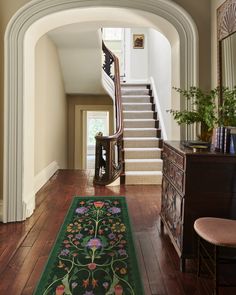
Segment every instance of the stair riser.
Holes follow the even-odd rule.
[[[121,89],[149,89],[150,87],[150,85],[145,83],[135,83],[131,84],[133,83],[129,84],[123,83],[121,85]]]
[[[147,151],[143,152],[137,151],[125,151],[124,154],[125,159],[157,159],[161,157],[161,151]]]
[[[125,130],[124,133],[124,137],[157,137],[157,129],[155,130]]]
[[[121,92],[122,95],[149,95],[150,90],[148,89],[122,89]]]
[[[123,106],[122,104],[123,110],[127,111],[131,110],[129,111],[151,111],[152,109],[152,104],[150,103],[151,104],[147,104],[141,105],[143,104],[137,105],[133,104],[127,105],[123,104]]]
[[[140,176],[134,176],[126,175],[125,177],[125,181],[127,185],[135,185],[150,184],[157,185],[161,184],[162,180],[162,176],[148,176],[144,175]]]
[[[150,163],[143,162],[141,163],[125,163],[125,170],[128,171],[162,171],[162,162],[157,162],[159,163],[154,162]]]
[[[135,141],[125,141],[124,139],[124,148],[146,148],[159,147],[159,142],[158,140],[152,141],[139,140]]]
[[[122,102],[125,103],[150,103],[150,97],[122,97]]]
[[[129,121],[124,121],[124,128],[155,128],[155,121],[133,121],[135,122]]]
[[[144,113],[136,112],[133,113],[132,111],[132,113],[128,112],[123,112],[123,118],[126,119],[153,119],[153,112]]]

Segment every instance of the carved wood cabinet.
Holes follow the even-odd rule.
[[[184,148],[180,142],[164,142],[163,151],[163,171],[162,192],[161,225],[164,226],[180,258],[180,269],[184,271],[186,258],[194,258],[196,246],[195,239],[196,239],[193,227],[194,221],[200,217],[207,216],[236,219],[236,155],[219,153],[212,151],[203,151],[193,152],[192,149]]]

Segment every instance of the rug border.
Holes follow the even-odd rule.
[[[123,213],[126,220],[128,232],[127,232],[131,242],[128,245],[130,257],[133,267],[133,273],[136,278],[135,282],[135,286],[137,289],[135,295],[144,295],[143,283],[141,277],[139,268],[141,264],[138,262],[137,255],[136,244],[135,246],[132,230],[132,226],[131,221],[129,216],[128,205],[126,201],[126,196],[74,196],[69,207],[62,223],[59,229],[51,250],[48,256],[48,258],[43,269],[37,284],[34,290],[33,295],[41,295],[40,290],[38,289],[41,285],[45,283],[47,277],[45,273],[46,268],[53,262],[53,255],[58,250],[55,246],[63,241],[64,237],[60,239],[60,234],[62,230],[66,229],[66,222],[69,217],[75,213],[71,210],[77,200],[80,199],[88,198],[92,200],[96,200],[100,198],[103,199],[117,199],[122,201],[124,206],[126,209],[125,213]]]

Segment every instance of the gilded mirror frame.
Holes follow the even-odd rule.
[[[217,30],[218,52],[218,84],[221,90],[222,90],[223,85],[222,68],[222,42],[223,40],[236,32],[236,0],[226,0],[217,10]],[[221,94],[219,104],[222,104],[223,99]]]

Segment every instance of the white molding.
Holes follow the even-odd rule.
[[[84,141],[82,140],[81,142],[81,138],[85,135],[83,135],[84,131],[82,126],[80,129],[82,120],[83,122],[83,117],[84,117],[83,113],[87,111],[96,111],[109,112],[109,134],[112,134],[114,130],[114,124],[113,120],[114,116],[114,110],[113,105],[76,105],[75,108],[75,121],[74,146],[73,150],[74,154],[74,162],[73,164],[75,169],[84,169],[85,165],[82,160],[86,158],[84,152],[85,150],[84,145]]]
[[[35,176],[34,185],[34,193],[36,194],[42,187],[53,175],[59,168],[58,162],[54,161],[51,163],[45,168],[41,171]]]
[[[112,98],[114,102],[115,100],[115,89],[113,80],[110,78],[104,70],[102,70],[102,83],[103,87],[111,98]]]
[[[166,130],[162,113],[156,88],[155,83],[153,77],[150,77],[150,81],[151,87],[153,94],[156,110],[157,112],[160,125],[162,136],[163,139],[166,140],[168,139]]]
[[[28,218],[29,217],[33,214],[35,207],[35,193],[33,191],[29,194],[28,194],[25,200],[23,200],[23,213],[24,219]]]
[[[120,177],[118,178],[114,181],[111,183],[105,186],[112,186],[110,187],[115,186],[119,186],[120,184]]]
[[[25,46],[25,42],[27,35],[34,38],[31,41],[36,43],[37,39],[52,28],[49,19],[49,15],[55,21],[56,17],[63,21],[59,12],[65,13],[68,19],[69,13],[76,13],[80,8],[113,7],[128,8],[146,11],[157,15],[169,21],[176,29],[179,35],[180,43],[180,60],[181,64],[180,79],[180,88],[187,88],[192,85],[198,85],[198,34],[195,23],[189,14],[182,8],[171,0],[86,0],[32,0],[18,10],[9,22],[5,33],[4,72],[5,83],[4,102],[4,158],[3,203],[4,207],[3,218],[4,222],[16,221],[25,219],[27,215],[25,212],[25,200],[29,198],[26,196],[31,189],[33,176],[33,168],[30,161],[34,162],[33,156],[27,154],[26,147],[29,151],[33,145],[33,139],[27,135],[28,128],[30,128],[33,116],[32,112],[26,112],[27,106],[32,98],[33,91],[33,82],[28,79],[34,79],[30,75],[30,66],[27,62],[28,54],[25,50],[30,51],[30,47]],[[37,36],[36,26],[40,31]],[[30,187],[25,187],[26,182]],[[30,35],[31,30],[35,34]],[[34,206],[32,201],[30,206]],[[76,18],[74,14],[74,23]],[[30,145],[25,143],[29,141]]]

